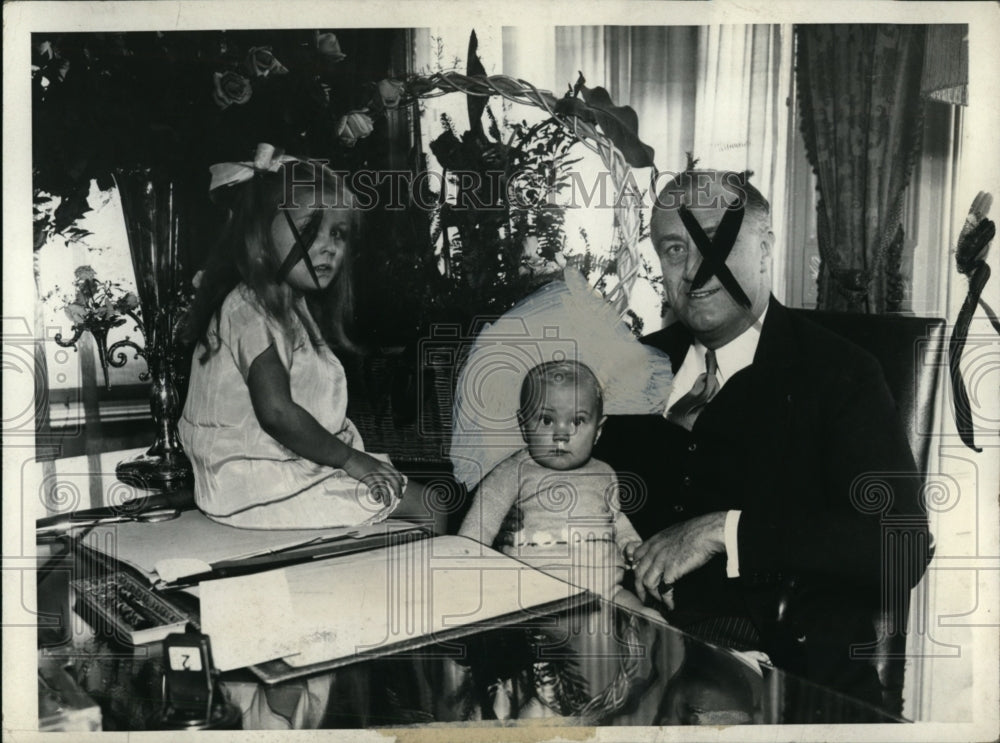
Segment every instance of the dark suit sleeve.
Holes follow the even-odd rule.
[[[812,441],[812,463],[801,469],[786,461],[784,466],[797,475],[779,483],[779,497],[754,499],[761,506],[743,509],[739,524],[738,539],[741,577],[752,581],[790,575],[821,575],[858,585],[894,587],[908,591],[922,576],[930,555],[927,519],[920,500],[921,482],[895,406],[877,362],[865,353],[818,388],[825,390],[813,407],[800,405],[797,436]],[[793,442],[788,454],[797,456]]]

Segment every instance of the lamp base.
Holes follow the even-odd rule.
[[[132,459],[119,462],[116,468],[116,475],[119,480],[131,486],[146,489],[157,489],[168,490],[192,485],[193,474],[190,462],[183,453],[174,452],[152,453],[148,451]]]

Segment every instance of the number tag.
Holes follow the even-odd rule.
[[[191,719],[208,720],[211,714],[214,686],[209,639],[206,635],[194,632],[170,634],[164,641],[164,710],[166,719]]]
[[[185,671],[200,672],[203,668],[200,648],[196,647],[169,647],[169,662],[171,671]]]

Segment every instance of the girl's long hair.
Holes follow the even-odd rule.
[[[271,231],[273,221],[292,192],[290,178],[294,172],[295,198],[306,192],[310,201],[317,196],[312,183],[322,186],[320,195],[324,204],[354,207],[354,198],[340,177],[320,163],[296,161],[284,164],[277,172],[256,173],[249,181],[230,187],[229,215],[220,239],[206,261],[186,326],[187,342],[204,344],[201,363],[220,349],[221,340],[218,334],[219,311],[225,299],[240,283],[244,283],[262,310],[291,335],[296,331],[293,316],[300,314],[293,290],[277,277],[279,266]],[[325,342],[340,351],[358,351],[351,338],[354,318],[353,271],[353,245],[359,234],[357,210],[352,208],[350,233],[337,275],[326,290],[308,293],[305,301],[322,337],[313,337],[311,323],[301,320],[314,346]]]

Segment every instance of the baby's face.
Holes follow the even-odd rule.
[[[596,394],[592,388],[550,383],[542,385],[539,403],[527,418],[522,421],[522,433],[532,459],[546,468],[557,470],[572,470],[584,465],[590,458],[593,446],[599,435],[604,421],[597,413],[598,408]]]

